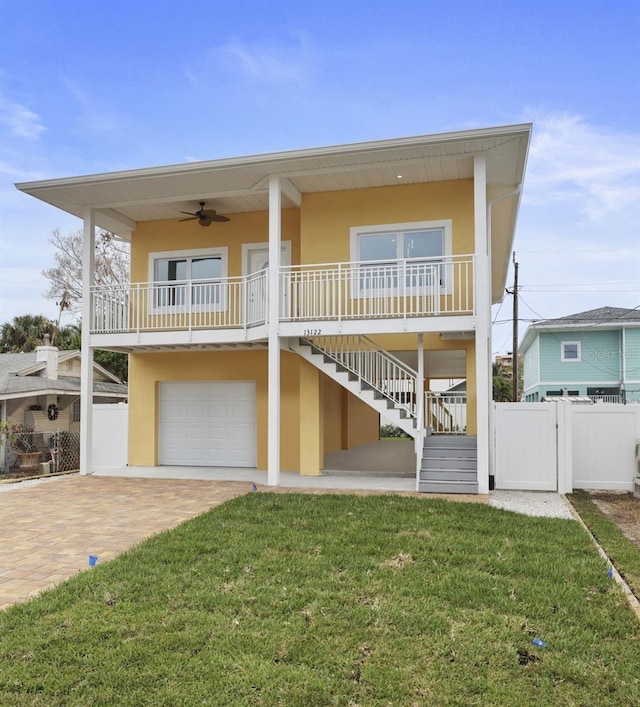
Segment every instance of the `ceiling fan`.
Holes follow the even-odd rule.
[[[210,209],[204,210],[205,202],[200,200],[200,209],[194,213],[182,211],[179,213],[187,214],[190,218],[180,219],[178,221],[184,221],[197,220],[202,227],[209,227],[213,221],[220,222],[227,222],[231,219],[225,216],[217,214],[216,210]]]

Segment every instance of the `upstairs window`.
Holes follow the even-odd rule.
[[[351,229],[351,258],[353,263],[359,263],[358,289],[362,292],[381,291],[397,293],[399,287],[410,291],[427,286],[439,285],[446,292],[447,281],[444,257],[451,254],[451,220],[440,221],[394,224],[375,226],[355,227]]]
[[[150,280],[154,282],[153,295],[153,309],[163,311],[170,309],[177,309],[194,311],[223,309],[225,305],[225,286],[223,281],[227,274],[227,248],[213,250],[200,250],[154,253],[150,254]]]
[[[561,342],[561,362],[576,362],[581,360],[581,342],[577,342]]]

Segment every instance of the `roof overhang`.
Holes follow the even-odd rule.
[[[194,211],[201,200],[221,214],[267,210],[270,176],[283,178],[283,207],[300,206],[300,196],[307,193],[474,178],[474,156],[485,155],[489,199],[514,189],[523,181],[532,126],[528,124],[515,125],[265,154],[16,184],[19,190],[83,219],[90,208],[94,210],[97,225],[128,239],[138,222],[180,218],[182,211]],[[519,200],[518,196],[495,204],[492,215],[494,265],[505,272],[512,247]]]

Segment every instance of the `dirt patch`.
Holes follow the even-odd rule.
[[[408,565],[412,564],[416,560],[409,554],[400,553],[384,563],[380,566],[384,567],[396,569],[404,569]]]
[[[633,542],[640,550],[640,499],[635,497],[631,492],[609,492],[591,491],[590,495],[596,506],[611,520],[617,524],[623,534]]]

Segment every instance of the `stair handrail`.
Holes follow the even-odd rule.
[[[316,349],[335,362],[356,375],[369,386],[399,407],[405,410],[410,417],[417,419],[418,412],[416,396],[417,384],[417,372],[364,335],[352,335],[350,336],[332,336],[303,338],[302,342]],[[403,391],[392,391],[391,381],[403,381],[408,389]],[[405,393],[406,398],[405,402],[399,398],[398,393]]]

